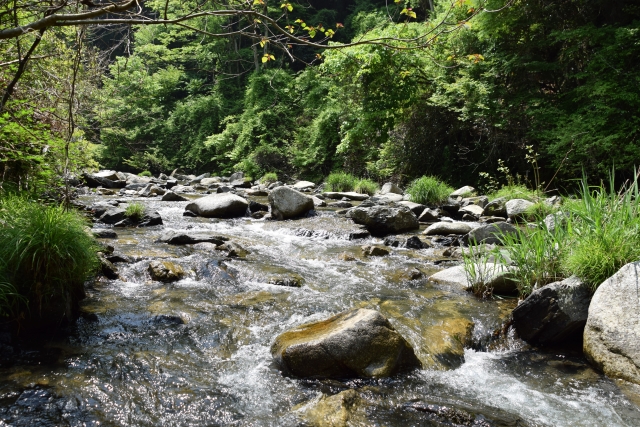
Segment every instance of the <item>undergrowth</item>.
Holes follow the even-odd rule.
[[[449,196],[454,190],[452,187],[432,176],[424,176],[413,181],[407,189],[407,193],[411,196],[411,201],[417,203],[431,205],[438,204],[447,201]]]

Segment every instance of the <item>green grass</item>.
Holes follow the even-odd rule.
[[[355,186],[358,180],[359,179],[350,174],[343,172],[336,172],[331,174],[327,177],[326,182],[325,191],[332,192],[345,192],[354,191]]]
[[[545,217],[558,211],[557,208],[548,204],[543,201],[539,202],[536,202],[525,211],[525,215],[529,220],[534,221],[544,221]]]
[[[522,199],[534,202],[538,200],[538,194],[533,190],[528,189],[525,185],[517,184],[513,184],[511,185],[507,185],[492,193],[488,194],[489,200],[494,200],[498,198],[503,198],[507,200],[516,199]]]
[[[125,216],[133,221],[140,221],[144,217],[145,211],[144,205],[140,203],[135,202],[128,205],[125,210]]]
[[[146,170],[144,171],[139,173],[138,176],[143,177],[152,177],[152,173],[150,171]]]
[[[358,193],[367,194],[371,196],[375,194],[379,189],[379,185],[375,182],[371,180],[367,179],[358,179],[355,183],[353,190]]]
[[[270,172],[264,174],[260,181],[262,184],[267,185],[274,183],[278,181],[278,177],[276,173],[272,172]]]
[[[60,321],[70,315],[69,308],[75,309],[79,300],[84,296],[84,282],[93,275],[100,264],[96,253],[99,249],[95,240],[85,230],[86,220],[74,211],[65,211],[62,207],[48,206],[13,196],[0,200],[0,293],[0,314],[15,321],[27,321],[40,318],[46,327],[51,320]]]
[[[411,195],[411,201],[422,204],[431,205],[442,203],[447,201],[449,196],[454,190],[452,187],[432,176],[424,176],[413,181],[407,189],[407,193]]]

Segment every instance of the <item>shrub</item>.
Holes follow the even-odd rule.
[[[537,201],[538,197],[537,193],[533,190],[528,189],[525,185],[517,184],[512,184],[504,186],[498,190],[487,195],[491,201],[498,198],[505,198],[507,201],[513,199],[522,199],[530,201]]]
[[[125,210],[125,216],[133,221],[140,221],[143,217],[145,213],[145,209],[142,204],[135,202],[137,203],[132,203],[127,206]]]
[[[272,172],[270,172],[264,174],[260,181],[263,184],[268,185],[278,181],[278,177],[276,173]]]
[[[454,190],[453,188],[434,177],[430,176],[424,176],[413,181],[407,189],[407,193],[411,195],[411,201],[416,203],[432,205],[445,202]]]
[[[152,177],[152,173],[150,171],[146,170],[144,171],[139,173],[138,176],[143,177]]]
[[[376,183],[368,179],[359,179],[354,185],[353,190],[358,193],[368,194],[370,196],[375,194],[379,189],[379,185]]]
[[[353,191],[356,183],[358,179],[352,175],[344,172],[336,172],[332,173],[327,177],[325,189],[326,191],[341,192]]]
[[[72,320],[77,310],[79,300],[84,297],[84,282],[95,272],[99,265],[97,254],[99,249],[94,239],[85,230],[86,223],[83,217],[74,212],[67,211],[60,207],[43,206],[14,196],[0,200],[0,282],[0,312],[13,320],[41,322],[40,326],[49,327],[55,326],[64,319]]]

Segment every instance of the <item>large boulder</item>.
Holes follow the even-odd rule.
[[[489,244],[501,244],[501,237],[508,235],[514,236],[517,235],[518,229],[513,225],[503,221],[504,222],[500,222],[483,225],[477,228],[473,229],[463,237],[463,242],[467,244],[477,243],[476,244],[482,243]]]
[[[301,216],[314,209],[314,203],[312,198],[293,189],[284,186],[280,186],[272,190],[268,197],[271,206],[272,216],[278,219],[287,219]]]
[[[407,206],[373,206],[367,208],[357,207],[349,210],[346,216],[358,224],[364,225],[372,235],[377,236],[419,229],[419,223],[415,214]]]
[[[562,281],[553,283],[536,290],[513,310],[513,325],[520,338],[532,344],[539,345],[558,345],[577,341],[582,336],[588,313],[589,306],[591,299],[591,293],[581,280],[573,276]]]
[[[467,223],[463,222],[438,222],[428,226],[422,234],[429,235],[449,235],[453,234],[458,235],[463,235],[468,233],[472,230],[472,226]]]
[[[523,199],[512,199],[505,203],[507,216],[513,219],[517,219],[521,217],[525,214],[528,209],[535,204],[531,202]]]
[[[379,192],[379,194],[386,195],[384,194],[392,193],[402,195],[403,193],[402,189],[395,184],[390,182],[384,184]]]
[[[285,373],[296,377],[313,378],[351,378],[355,377],[368,378],[388,377],[398,372],[418,367],[421,365],[413,350],[406,340],[396,331],[386,318],[376,311],[365,309],[354,309],[337,315],[323,321],[301,325],[278,336],[270,350],[276,362]]]
[[[474,265],[475,277],[471,277],[465,270],[465,266],[461,265],[445,269],[438,272],[429,277],[429,280],[433,282],[452,285],[461,289],[469,291],[474,289],[501,295],[513,294],[517,289],[516,283],[510,278],[510,271],[501,264],[487,262],[485,263],[479,263]]]
[[[105,211],[99,218],[100,221],[106,224],[115,224],[125,219],[125,210],[120,208],[112,208]]]
[[[620,378],[640,385],[640,299],[639,295],[640,283],[640,262],[633,262],[624,266],[615,274],[601,284],[596,291],[589,307],[584,336],[583,350],[586,357],[609,377]]]
[[[241,217],[245,215],[249,204],[247,200],[234,194],[228,193],[214,194],[197,199],[193,202],[188,204],[184,209],[202,217],[224,218]]]
[[[483,216],[488,216],[493,217],[491,216],[507,217],[506,202],[506,198],[498,198],[486,204],[485,208],[484,206]]]
[[[113,180],[94,174],[84,173],[83,177],[88,186],[92,188],[100,187],[109,188],[124,188],[127,183],[123,180]]]

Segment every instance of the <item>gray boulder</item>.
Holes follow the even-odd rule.
[[[220,245],[229,240],[227,237],[213,234],[209,232],[200,232],[178,231],[166,231],[158,240],[158,242],[176,245],[193,244],[206,242],[207,243],[212,243],[216,245]]]
[[[354,309],[340,314],[323,321],[301,325],[278,336],[270,350],[276,362],[285,373],[296,377],[313,378],[377,378],[391,376],[398,372],[420,367],[421,364],[410,345],[393,327],[386,318],[376,311],[365,309]]]
[[[422,212],[418,217],[419,221],[422,222],[430,222],[437,221],[440,215],[440,214],[439,210],[435,209],[425,208]]]
[[[306,181],[297,181],[293,186],[293,188],[299,191],[309,190],[314,188],[315,186],[316,185],[312,182]]]
[[[242,180],[243,180],[243,182],[245,177],[244,172],[240,171],[232,174],[229,178],[229,182],[237,181]]]
[[[488,197],[486,196],[479,196],[475,197],[471,197],[465,198],[462,201],[462,207],[470,205],[476,205],[482,207],[480,208],[485,208],[485,207],[489,202]]]
[[[115,224],[125,219],[125,210],[120,208],[111,208],[104,212],[99,218],[100,221],[107,224]]]
[[[502,198],[498,198],[488,203],[484,208],[483,216],[487,216],[492,217],[492,216],[507,217],[506,204],[506,199]]]
[[[113,181],[119,181],[120,179],[117,172],[116,171],[108,170],[102,170],[92,175],[97,177],[104,178]]]
[[[247,200],[234,194],[228,193],[222,193],[218,194],[214,194],[200,198],[191,203],[186,206],[185,210],[192,212],[200,216],[218,218],[224,218],[241,217],[245,215],[249,204]]]
[[[589,306],[591,299],[591,293],[581,280],[573,276],[562,281],[553,283],[536,290],[513,310],[513,325],[520,338],[532,344],[539,345],[559,345],[577,341],[582,336],[588,313]]]
[[[164,195],[167,191],[154,184],[148,184],[140,193],[141,196],[145,197],[149,197],[157,195]]]
[[[199,184],[203,179],[208,178],[210,177],[210,173],[205,173],[203,174],[198,176],[190,180],[190,185]]]
[[[469,205],[461,207],[458,212],[459,215],[463,215],[467,214],[476,219],[480,217],[482,214],[484,210],[481,206],[472,204],[469,204]]]
[[[475,192],[475,188],[470,186],[463,186],[450,194],[450,197],[454,198],[459,197],[467,197],[471,194]]]
[[[183,196],[177,194],[172,191],[167,191],[162,197],[161,201],[187,201],[188,199]]]
[[[113,180],[103,177],[99,176],[96,174],[83,173],[83,177],[88,187],[93,188],[102,187],[111,189],[116,188],[124,188],[127,183],[123,180]]]
[[[390,193],[396,194],[403,195],[403,193],[402,189],[395,184],[390,182],[384,184],[379,192],[379,194],[384,195]]]
[[[327,203],[323,200],[315,196],[312,196],[312,199],[315,207],[326,207],[327,205]]]
[[[472,229],[471,225],[467,223],[463,222],[440,222],[430,225],[422,234],[429,235],[452,235],[450,234],[463,235],[469,233]]]
[[[463,237],[463,242],[467,244],[477,243],[494,244],[501,244],[500,237],[504,235],[517,235],[517,228],[511,224],[504,222],[500,222],[483,225],[470,231],[470,232]]]
[[[426,207],[425,205],[420,204],[409,201],[401,201],[397,203],[400,205],[407,206],[416,216],[417,217],[422,214]]]
[[[523,199],[512,199],[505,203],[507,217],[513,219],[517,219],[523,216],[527,210],[529,208],[535,204],[531,202]]]
[[[477,273],[475,277],[470,277],[465,270],[465,265],[460,265],[442,270],[429,277],[429,280],[438,283],[442,283],[456,286],[463,290],[473,290],[474,287],[489,290],[493,293],[498,294],[512,294],[517,290],[516,283],[509,278],[511,272],[502,265],[488,262],[476,264],[474,268]]]
[[[368,208],[357,207],[349,210],[345,216],[352,219],[355,223],[364,225],[371,234],[375,236],[380,236],[418,229],[419,225],[417,218],[409,208],[405,206],[380,206],[376,205]]]
[[[387,193],[387,194],[375,196],[380,200],[382,200],[388,202],[401,202],[405,200],[403,196],[403,195],[392,193]]]
[[[293,189],[284,186],[280,186],[272,190],[268,197],[271,207],[272,217],[279,219],[287,219],[301,216],[314,209],[314,203],[312,198]]]
[[[586,357],[609,377],[623,379],[640,385],[640,274],[640,262],[633,262],[624,266],[615,274],[601,284],[593,296],[588,312],[588,316],[584,333],[583,351]]]

